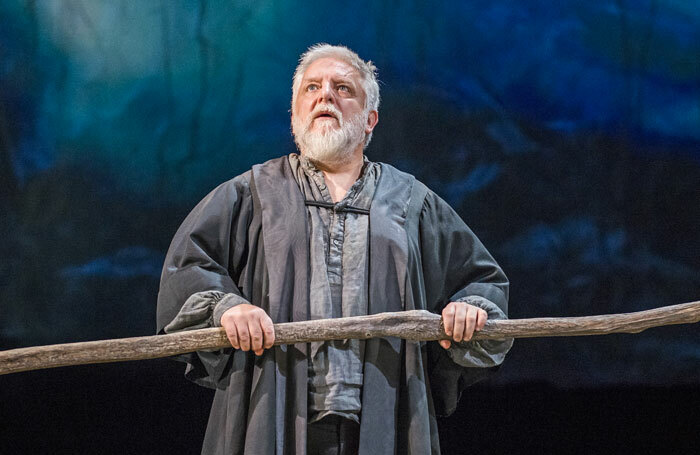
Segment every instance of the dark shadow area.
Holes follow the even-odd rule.
[[[0,376],[0,438],[3,453],[108,454],[178,454],[199,453],[213,392],[190,383],[182,377],[183,366],[169,359],[116,364],[73,367]],[[700,443],[700,389],[696,386],[667,388],[663,387],[623,387],[562,389],[539,383],[506,386],[476,385],[465,392],[457,410],[451,417],[439,420],[442,449],[445,455],[478,454],[585,453],[692,453]]]

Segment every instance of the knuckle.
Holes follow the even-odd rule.
[[[227,316],[232,319],[236,319],[240,317],[242,313],[242,309],[240,305],[239,306],[235,306],[231,308],[224,313],[224,316]]]

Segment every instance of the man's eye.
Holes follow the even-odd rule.
[[[309,84],[306,89],[308,91],[314,91],[318,89],[318,85],[316,84]]]
[[[350,88],[346,85],[340,85],[338,88],[339,91],[348,92],[350,91]]]

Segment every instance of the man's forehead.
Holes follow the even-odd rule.
[[[359,83],[360,73],[351,64],[341,59],[333,57],[324,57],[316,60],[308,66],[303,75],[303,79],[309,79],[321,77],[326,75],[330,75],[347,79],[356,79]]]

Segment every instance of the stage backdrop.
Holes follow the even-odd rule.
[[[161,265],[171,237],[192,206],[216,185],[267,159],[294,152],[289,125],[291,78],[299,54],[315,42],[343,43],[378,65],[382,99],[379,124],[367,154],[371,160],[385,161],[415,175],[453,205],[499,261],[512,281],[510,315],[515,318],[628,312],[700,299],[700,8],[695,0],[552,1],[547,0],[443,2],[402,1],[304,2],[247,1],[3,0],[0,5],[0,348],[154,334],[155,304]],[[700,384],[700,339],[697,325],[653,329],[641,334],[583,338],[541,339],[518,342],[492,385],[538,381],[563,386]]]

